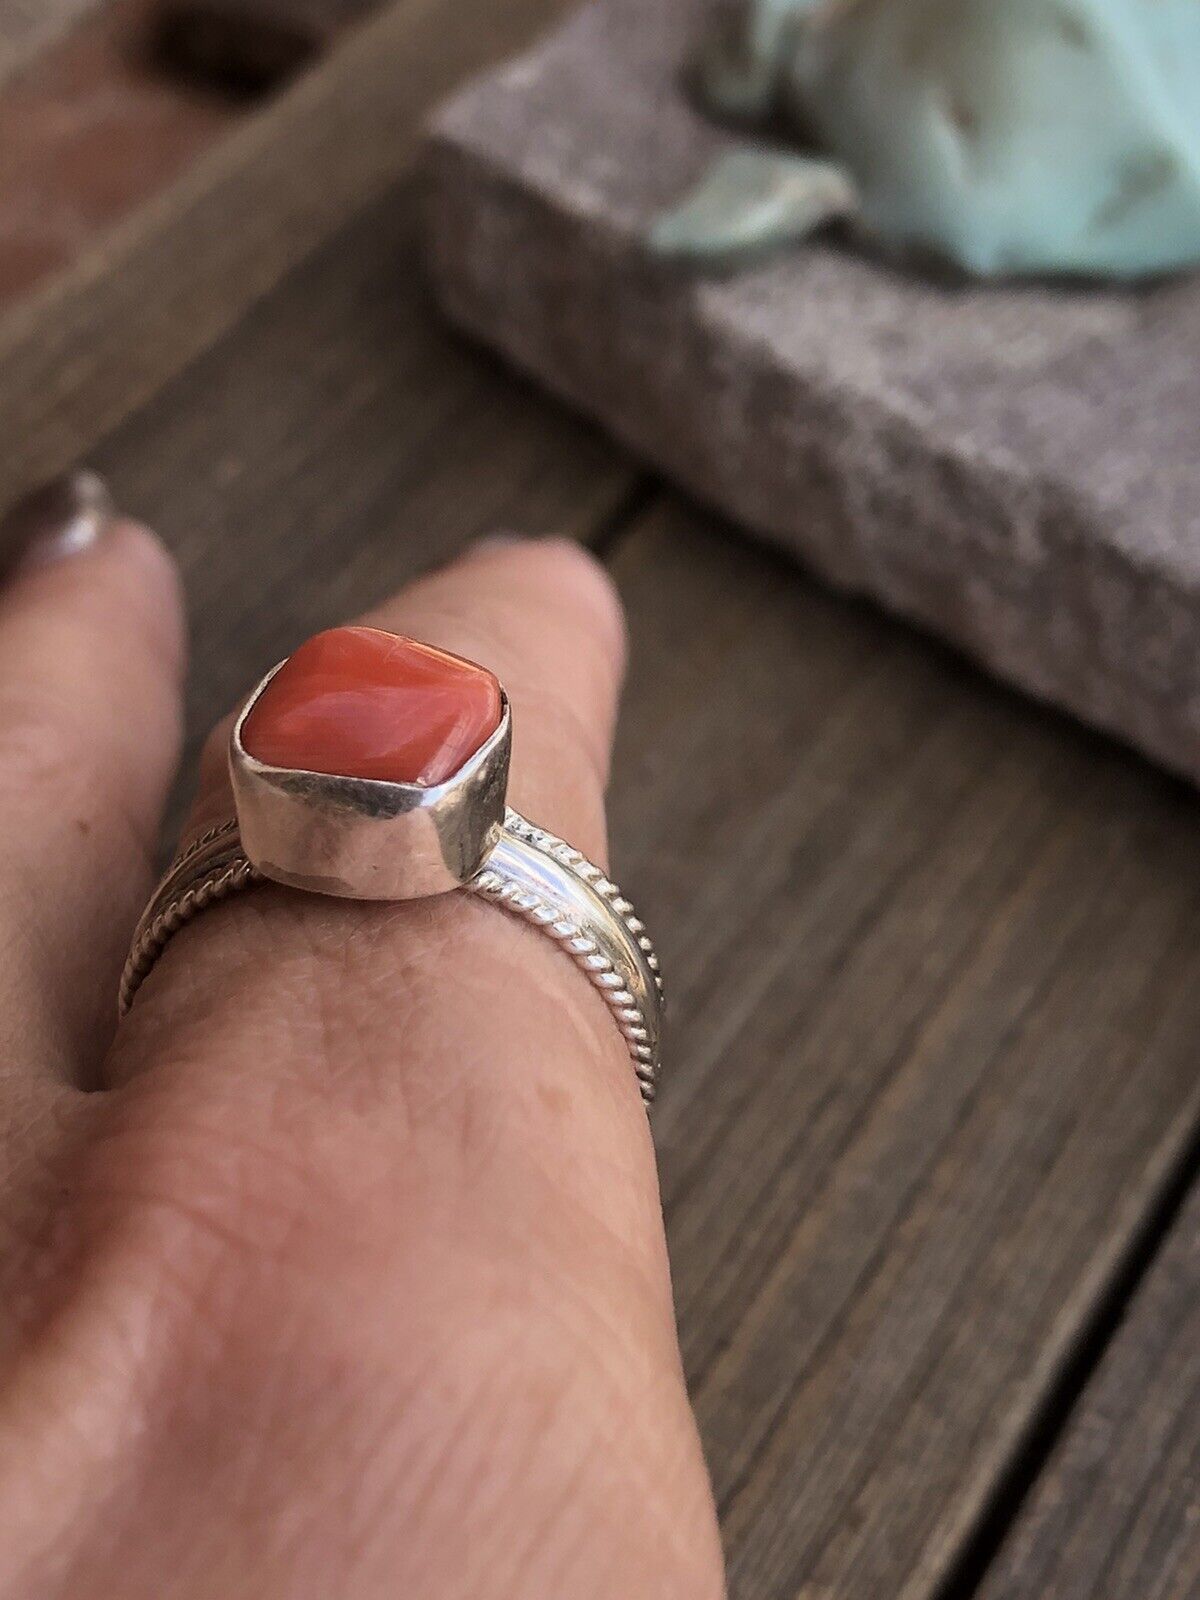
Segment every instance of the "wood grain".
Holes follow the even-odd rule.
[[[421,114],[472,66],[515,47],[552,16],[561,0],[508,0],[502,7],[483,0],[396,0],[296,85],[197,163],[168,196],[151,203],[69,271],[0,319],[0,498],[10,498],[66,466],[233,325],[239,315],[301,259],[395,181],[410,164]]]
[[[655,915],[678,1018],[657,1125],[685,1358],[713,1464],[737,1596],[935,1595],[948,1580],[1156,1199],[1174,1176],[1197,1126],[1195,1043],[1200,1022],[1200,851],[1194,797],[1063,721],[1038,713],[892,624],[824,594],[695,517],[664,508],[640,523],[617,556],[637,648],[613,807],[619,867]]]
[[[247,684],[303,634],[369,604],[420,567],[494,526],[568,530],[608,547],[632,617],[633,665],[612,802],[616,865],[652,918],[673,987],[669,1069],[656,1121],[685,1356],[714,1472],[738,1600],[830,1600],[847,1594],[933,1600],[945,1590],[1155,1212],[1182,1169],[1200,1123],[1194,1044],[1200,1022],[1200,843],[1193,795],[1062,720],[1035,710],[896,625],[810,586],[791,568],[645,485],[604,441],[440,329],[419,278],[415,191],[373,156],[337,201],[314,209],[276,201],[271,222],[165,307],[147,359],[100,384],[90,348],[79,355],[96,402],[62,424],[52,404],[29,412],[20,463],[86,449],[130,508],[161,526],[184,564],[196,638],[188,749]],[[153,282],[154,262],[179,263],[221,216],[222,182],[246,205],[294,171],[274,140],[295,130],[294,114],[257,124],[261,144],[183,192],[111,256]],[[132,300],[95,265],[91,288],[27,321],[25,361],[71,303],[87,338],[137,327]],[[1163,1388],[1126,1366],[1149,1398],[1134,1425],[1151,1432],[1192,1369],[1158,1312]],[[430,75],[452,71],[447,38],[424,9]],[[13,376],[0,362],[0,437],[21,410]],[[1189,1526],[1176,1498],[1175,1572],[1191,1582]],[[354,77],[340,52],[320,72]],[[177,329],[191,293],[199,325]]]
[[[1182,1212],[1059,1444],[980,1590],[979,1600],[1129,1600],[1193,1600],[1200,1592],[1200,1190]]]

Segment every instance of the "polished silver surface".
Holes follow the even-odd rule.
[[[266,881],[247,859],[241,847],[237,821],[232,819],[209,830],[182,847],[153,894],[138,923],[120,982],[118,998],[118,1017],[125,1017],[137,992],[174,934],[203,910],[249,888]]]
[[[574,847],[534,825],[509,808],[500,840],[468,888],[523,919],[556,941],[562,950],[582,969],[607,1003],[626,1043],[645,1099],[653,1100],[661,1056],[661,1026],[664,992],[658,959],[646,930],[631,904],[604,872]]]
[[[511,716],[507,697],[503,695],[501,722],[490,738],[451,778],[439,785],[393,783],[275,767],[257,760],[245,748],[241,736],[247,719],[278,668],[264,677],[237,719],[230,738],[229,764],[244,854],[264,877],[291,887],[343,898],[394,901],[426,897],[464,886],[474,876],[497,843],[503,822],[511,746]]]

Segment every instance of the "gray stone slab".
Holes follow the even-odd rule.
[[[955,285],[901,270],[834,243],[813,244],[716,280],[656,263],[642,244],[646,224],[738,136],[712,125],[689,105],[679,71],[709,0],[599,0],[529,54],[470,87],[440,113],[428,142],[429,262],[448,314],[588,414],[668,476],[847,590],[864,594],[948,639],[1003,677],[1126,739],[1173,769],[1200,781],[1200,279],[1133,291]]]

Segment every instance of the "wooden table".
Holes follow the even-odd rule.
[[[630,610],[634,652],[612,804],[616,863],[658,932],[674,996],[668,1075],[655,1119],[686,1363],[716,1483],[735,1593],[750,1600],[1017,1600],[1177,1600],[1200,1594],[1200,839],[1195,796],[1080,728],[1017,699],[911,632],[822,590],[646,476],[605,442],[441,326],[420,272],[416,126],[430,104],[467,72],[519,44],[556,12],[555,0],[403,0],[388,7],[74,267],[0,318],[0,489],[4,496],[82,456],[111,476],[122,503],[161,528],[184,564],[195,634],[189,757],[205,728],[259,672],[310,631],[349,615],[486,530],[564,531],[595,544],[615,571]]]

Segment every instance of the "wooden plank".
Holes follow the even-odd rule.
[[[1067,723],[1034,711],[896,626],[810,587],[697,518],[666,509],[653,512],[616,556],[636,647],[613,809],[618,866],[655,919],[676,1016],[657,1125],[686,1363],[713,1467],[738,1597],[931,1596],[949,1579],[1149,1212],[1177,1171],[1200,1117],[1194,1058],[1200,1019],[1200,847],[1193,796]]]
[[[1200,1188],[1196,1188],[1180,1214],[1100,1368],[1084,1392],[1068,1428],[978,1594],[984,1600],[1192,1600],[1200,1594]]]
[[[249,110],[229,97],[182,88],[168,79],[151,57],[146,36],[147,0],[107,0],[100,10],[43,53],[0,92],[0,308],[48,280],[151,195],[160,191]]]
[[[152,202],[74,268],[0,319],[0,500],[14,496],[74,460],[232,326],[240,314],[302,259],[401,176],[409,166],[422,114],[471,68],[515,47],[555,13],[559,0],[396,0],[379,17],[355,31],[322,64],[198,163],[167,196]]]

